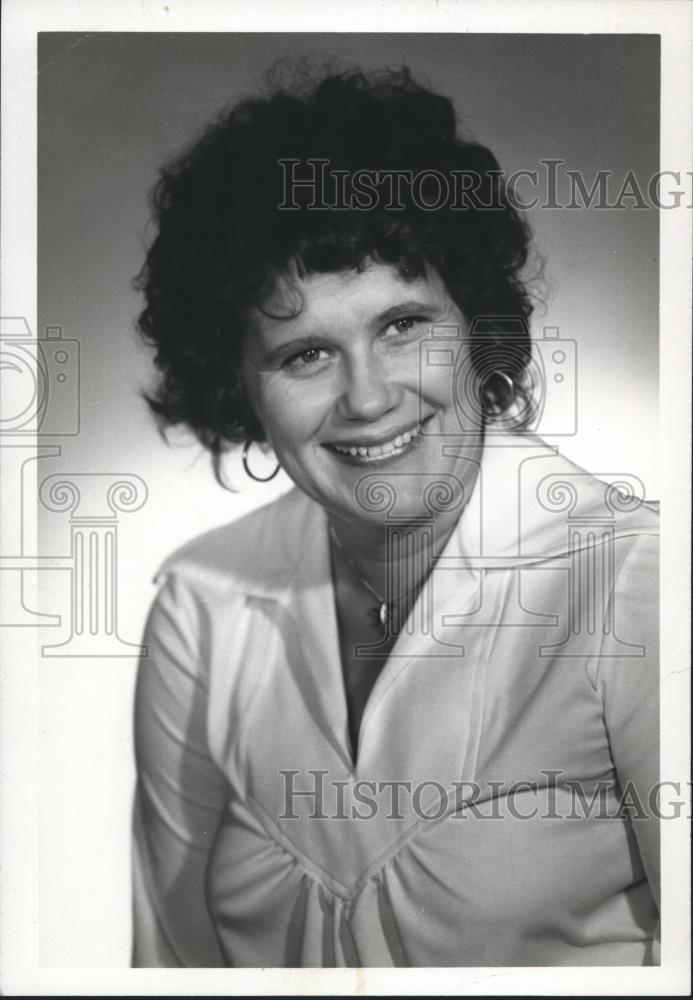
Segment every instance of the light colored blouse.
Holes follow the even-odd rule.
[[[658,771],[657,515],[591,476],[530,434],[488,438],[474,491],[372,690],[363,716],[355,765],[351,758],[325,512],[297,489],[261,510],[195,540],[171,557],[159,573],[162,584],[149,618],[136,695],[137,788],[134,827],[134,966],[471,966],[632,965],[657,963],[659,839],[653,807]]]

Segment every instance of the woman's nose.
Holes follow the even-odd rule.
[[[345,373],[343,387],[337,406],[338,413],[345,419],[373,422],[397,406],[401,398],[401,389],[371,356],[350,365]]]

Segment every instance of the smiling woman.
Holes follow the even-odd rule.
[[[270,450],[297,487],[277,502],[191,542],[162,566],[137,685],[136,742],[139,778],[135,814],[135,964],[190,966],[647,965],[657,961],[658,835],[652,792],[657,780],[656,517],[629,483],[596,480],[525,428],[546,400],[531,394],[530,297],[523,281],[530,232],[506,196],[492,153],[458,135],[452,103],[399,73],[329,75],[313,85],[243,101],[162,174],[155,201],[158,230],[140,279],[147,300],[140,327],[154,347],[161,379],[150,404],[163,423],[186,423],[210,450],[218,476],[223,453],[243,441],[246,469],[251,442]],[[473,177],[478,200],[433,205],[422,188],[402,187],[393,205],[392,176],[452,173]],[[366,169],[375,179],[372,200],[335,208],[336,188]],[[293,190],[286,203],[286,162],[310,168]]]

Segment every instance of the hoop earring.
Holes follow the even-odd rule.
[[[260,477],[254,474],[249,467],[248,458],[249,449],[253,442],[251,440],[247,440],[244,444],[242,456],[242,461],[245,472],[250,478],[258,482],[269,482],[278,474],[280,467],[280,463],[278,462],[275,470],[268,477]]]
[[[482,387],[480,393],[482,402],[485,406],[487,410],[492,411],[495,416],[502,414],[508,407],[514,398],[516,391],[515,384],[512,378],[505,372],[498,370],[494,370],[490,375]],[[506,406],[501,406],[495,393],[489,392],[486,387],[488,382],[492,377],[499,377],[504,380],[510,397],[509,402]]]

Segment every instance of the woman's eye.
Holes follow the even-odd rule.
[[[395,320],[390,324],[395,333],[402,334],[408,334],[427,322],[423,317],[415,316],[404,316]]]
[[[309,348],[289,358],[284,362],[284,367],[290,370],[299,370],[308,368],[326,359],[328,352],[322,348]]]
[[[394,325],[398,332],[406,332],[412,329],[415,324],[416,320],[412,317],[403,317],[395,321],[393,325]]]
[[[311,362],[317,361],[320,353],[318,349],[312,348],[307,350],[300,353],[297,359],[307,364]]]

